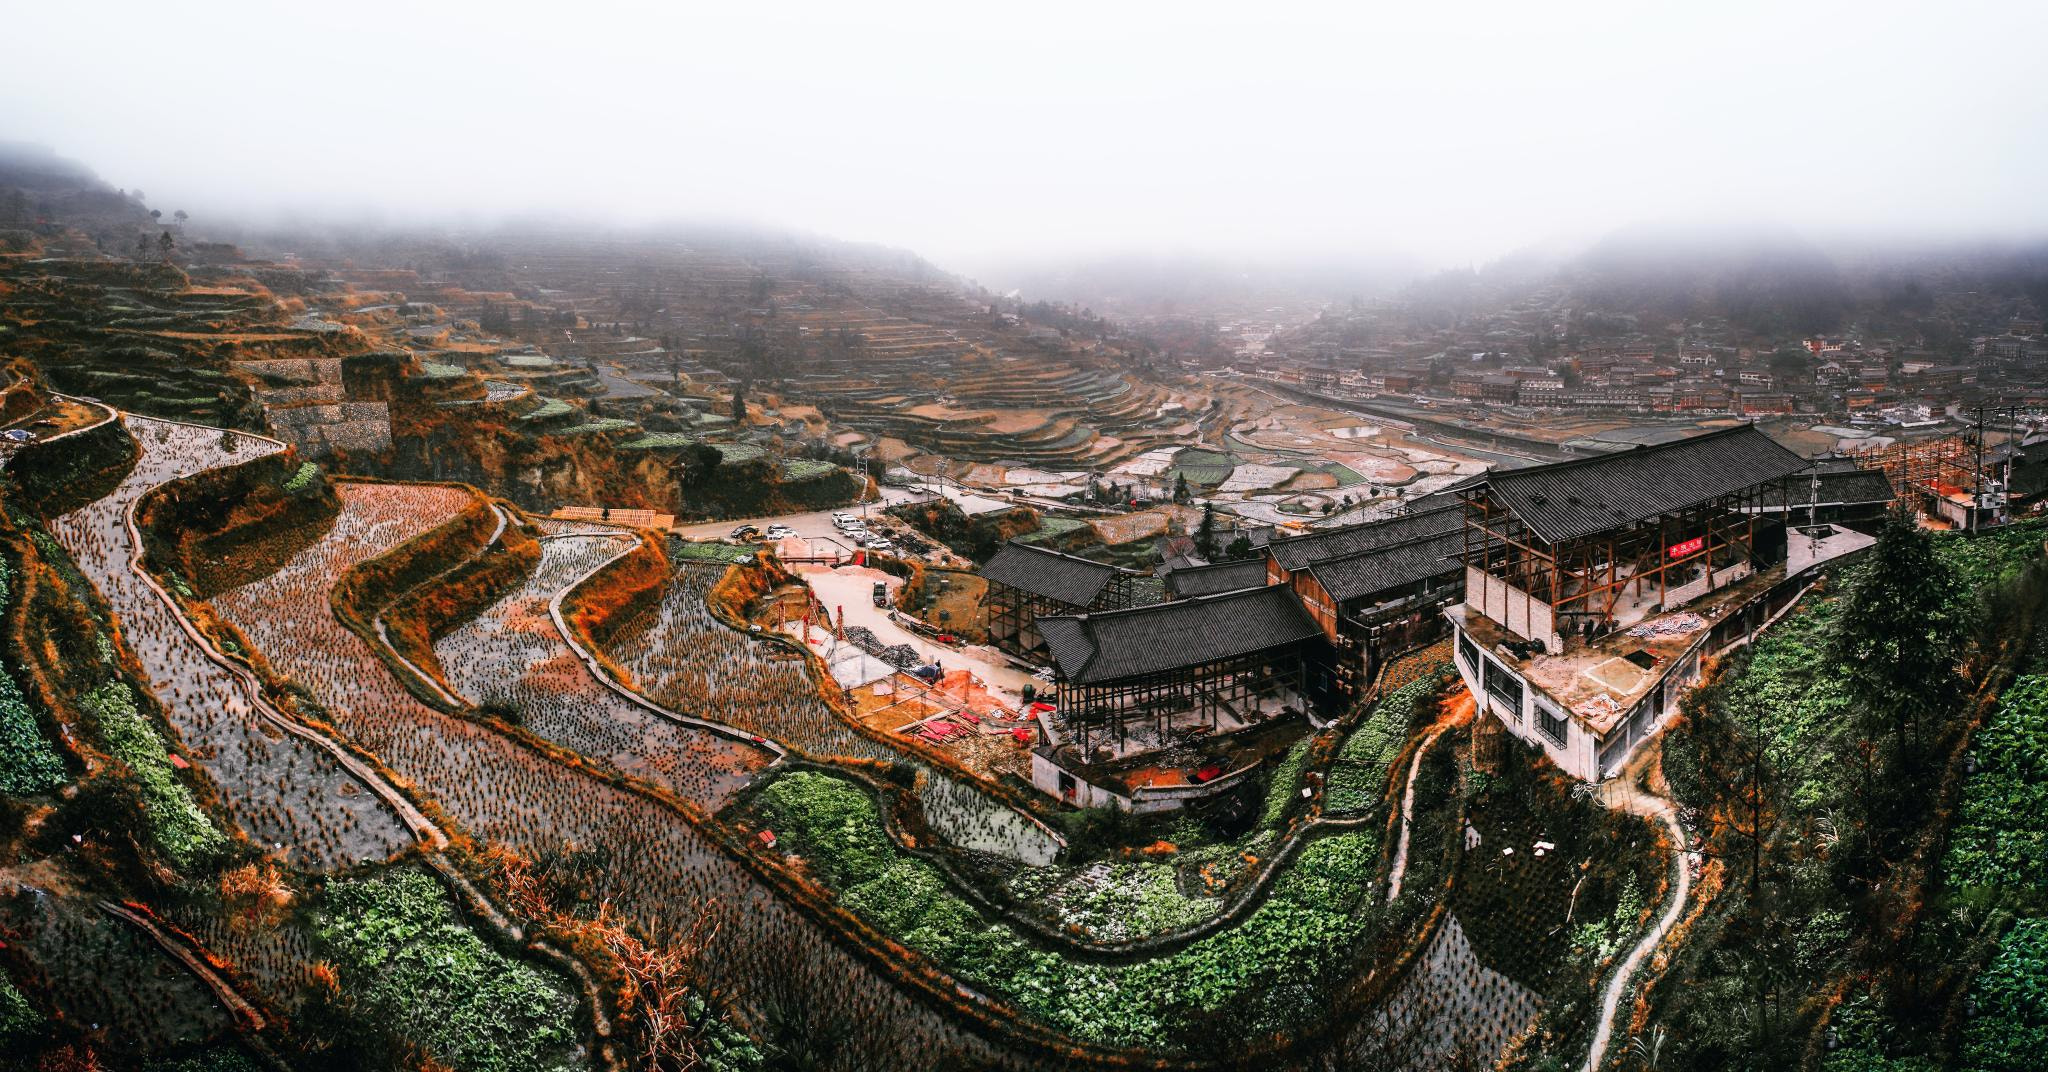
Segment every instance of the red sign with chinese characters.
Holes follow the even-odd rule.
[[[1685,557],[1701,550],[1704,545],[1704,536],[1693,538],[1671,545],[1667,549],[1668,557],[1673,558]]]

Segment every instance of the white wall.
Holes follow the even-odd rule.
[[[1497,623],[1524,639],[1542,641],[1553,654],[1562,653],[1561,639],[1555,633],[1554,612],[1546,600],[1538,599],[1477,568],[1467,565],[1466,602]]]

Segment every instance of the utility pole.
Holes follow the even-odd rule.
[[[1982,471],[1984,424],[1984,408],[1981,404],[1976,407],[1975,448],[1975,459],[1972,472],[1972,493],[1969,520],[1969,532],[1974,535],[1978,530],[1978,517],[1983,497],[1983,482]]]
[[[866,520],[869,499],[868,488],[868,455],[865,450],[856,456],[859,464],[859,475],[861,482],[861,495],[860,502],[862,519]]]

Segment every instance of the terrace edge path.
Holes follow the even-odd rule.
[[[120,418],[140,451],[135,466],[109,495],[49,521],[48,529],[114,612],[126,643],[143,667],[146,686],[159,702],[172,728],[188,747],[251,746],[250,734],[268,738],[253,722],[312,747],[313,764],[333,763],[326,773],[370,790],[363,806],[336,805],[359,821],[380,815],[394,836],[380,855],[399,850],[408,827],[413,838],[431,843],[440,833],[394,791],[366,765],[332,741],[278,712],[266,699],[252,673],[220,652],[189,620],[173,598],[146,570],[136,514],[142,499],[161,486],[204,472],[265,457],[286,449],[280,441],[240,431],[230,434],[248,450],[219,450],[178,466],[174,436],[222,442],[223,429],[125,413]],[[280,791],[270,796],[220,772],[218,765],[202,751],[195,756],[225,789],[228,815],[254,839],[265,842],[285,832],[250,827],[264,817],[258,805],[282,807],[287,817],[302,812],[321,830],[321,814]],[[210,676],[188,681],[181,675],[196,662]],[[239,731],[225,728],[238,720],[246,723]]]

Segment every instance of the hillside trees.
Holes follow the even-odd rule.
[[[1887,521],[1829,639],[1830,655],[1842,671],[1857,732],[1847,740],[1852,764],[1863,772],[1866,793],[1859,796],[1874,837],[1896,832],[1917,821],[1915,803],[1933,764],[1930,738],[1942,738],[1942,721],[1961,695],[1958,670],[1968,639],[1973,606],[1954,567],[1936,551],[1931,535],[1901,515]]]

